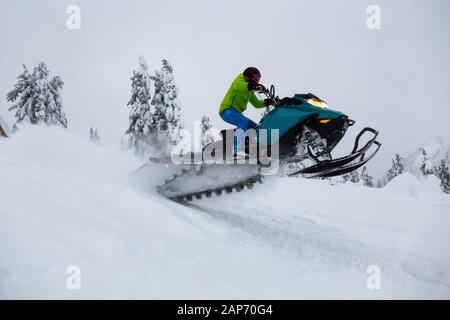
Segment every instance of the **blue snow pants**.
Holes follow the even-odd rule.
[[[221,118],[226,122],[230,124],[235,125],[237,128],[242,130],[237,130],[234,139],[234,152],[241,151],[245,151],[245,134],[248,129],[257,127],[257,124],[250,119],[246,117],[240,112],[233,108],[228,108],[220,113]]]

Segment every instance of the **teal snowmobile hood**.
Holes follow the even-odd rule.
[[[326,108],[318,107],[313,105],[299,95],[295,95],[290,101],[298,100],[298,104],[288,105],[279,105],[262,118],[256,130],[267,129],[268,144],[272,144],[278,142],[271,139],[270,129],[279,129],[279,139],[292,128],[312,117],[316,117],[318,120],[335,119],[346,115],[344,113]]]

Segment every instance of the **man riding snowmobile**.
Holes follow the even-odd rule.
[[[259,83],[261,76],[260,71],[254,67],[247,67],[244,71],[235,78],[227,92],[220,106],[219,113],[220,116],[224,121],[237,127],[234,142],[234,153],[238,155],[245,154],[245,134],[249,128],[257,128],[257,124],[242,114],[246,109],[249,101],[255,108],[261,108],[269,106],[273,104],[271,99],[260,100],[255,94],[254,92],[265,92],[266,88],[261,84]]]
[[[203,195],[210,197],[214,194],[219,195],[224,192],[241,191],[246,187],[251,189],[255,182],[261,182],[266,168],[272,164],[271,160],[275,159],[276,169],[281,164],[283,176],[301,176],[307,178],[324,178],[342,175],[356,170],[364,165],[374,157],[382,144],[377,141],[378,131],[369,127],[363,128],[356,136],[352,151],[344,156],[334,158],[331,153],[344,136],[348,130],[355,122],[342,112],[328,108],[327,103],[312,93],[300,94],[280,99],[275,93],[275,88],[272,84],[269,90],[259,83],[261,74],[255,67],[249,67],[233,81],[220,107],[219,113],[222,119],[228,123],[237,126],[237,130],[221,130],[221,139],[210,142],[199,153],[189,152],[181,156],[185,161],[173,164],[173,157],[155,158],[140,168],[140,172],[149,169],[153,171],[152,164],[162,163],[168,171],[172,171],[170,164],[177,166],[181,172],[165,180],[163,184],[157,187],[158,192],[168,198],[178,201],[201,199]],[[246,109],[248,102],[257,108],[274,105],[275,107],[264,115],[258,125],[242,114]],[[248,157],[246,153],[246,131],[253,127],[256,131],[249,130]],[[254,92],[262,93],[268,98],[264,100],[258,99]],[[233,148],[241,154],[229,157]],[[273,138],[272,131],[277,133]],[[273,150],[277,156],[273,157]],[[273,174],[270,169],[268,174]]]

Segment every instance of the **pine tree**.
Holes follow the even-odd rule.
[[[420,152],[421,152],[423,158],[422,159],[420,167],[420,172],[421,170],[422,174],[426,176],[433,173],[433,170],[429,168],[429,163],[428,159],[427,154],[424,148],[420,148]]]
[[[201,129],[201,144],[202,148],[214,141],[214,138],[211,131],[212,127],[209,117],[208,117],[204,115],[201,119],[201,125],[200,123]]]
[[[154,82],[155,90],[151,104],[153,106],[152,123],[152,136],[159,149],[162,149],[167,142],[175,146],[180,140],[180,130],[182,127],[180,119],[180,114],[181,108],[177,101],[178,91],[174,81],[173,68],[167,60],[163,59],[161,70],[155,72],[155,75],[151,77]]]
[[[392,166],[388,171],[386,175],[388,183],[390,181],[397,176],[403,173],[404,169],[404,167],[402,163],[402,160],[399,154],[395,154],[395,156],[393,160],[392,161]]]
[[[137,69],[133,71],[132,77],[130,78],[132,82],[131,97],[127,105],[131,106],[129,118],[129,126],[126,132],[128,136],[128,147],[134,148],[136,154],[142,156],[148,151],[150,143],[150,139],[152,124],[152,116],[150,107],[151,91],[151,78],[148,71],[148,66],[143,56],[140,56],[138,60],[139,65]]]
[[[436,171],[436,175],[440,180],[440,185],[443,192],[449,194],[450,192],[450,172],[445,160],[441,160],[438,167]]]
[[[381,179],[378,179],[377,182],[377,186],[375,187],[379,188],[383,188],[384,184],[383,186],[383,183]]]
[[[25,65],[23,65],[24,71],[18,78],[19,80],[11,91],[7,95],[7,101],[11,102],[15,102],[9,109],[10,111],[16,109],[14,129],[17,129],[17,125],[27,118],[32,124],[45,123],[49,125],[53,125],[60,124],[67,129],[67,120],[63,111],[63,106],[60,89],[62,89],[64,84],[60,77],[56,76],[49,80],[49,71],[45,64],[41,62],[33,69],[33,73],[30,73]]]
[[[99,144],[101,139],[96,128],[91,127],[89,131],[89,134],[90,140],[92,143]]]
[[[362,180],[364,186],[371,187],[371,188],[374,187],[373,177],[371,177],[368,173],[367,168],[364,166],[362,170],[361,176],[361,180]]]
[[[357,170],[353,170],[355,171],[350,172],[350,182],[354,183],[358,183],[360,180],[360,178]]]
[[[347,174],[342,175],[342,183],[348,183],[346,182],[350,181],[351,177],[349,173],[345,173]]]

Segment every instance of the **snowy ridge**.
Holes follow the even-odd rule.
[[[162,181],[161,173],[156,167],[145,188],[136,185],[130,174],[142,164],[132,153],[89,143],[88,137],[78,137],[60,128],[25,126],[11,138],[0,140],[0,253],[0,298],[234,298],[450,298],[450,259],[447,246],[450,240],[450,196],[426,188],[414,176],[406,174],[397,177],[383,189],[366,188],[353,184],[330,186],[326,181],[271,177],[253,190],[197,201],[187,207],[164,199],[152,190]],[[82,273],[82,290],[72,291],[66,289],[66,267],[74,264],[80,266]],[[382,271],[382,290],[369,290],[366,286],[368,265],[379,265]]]

